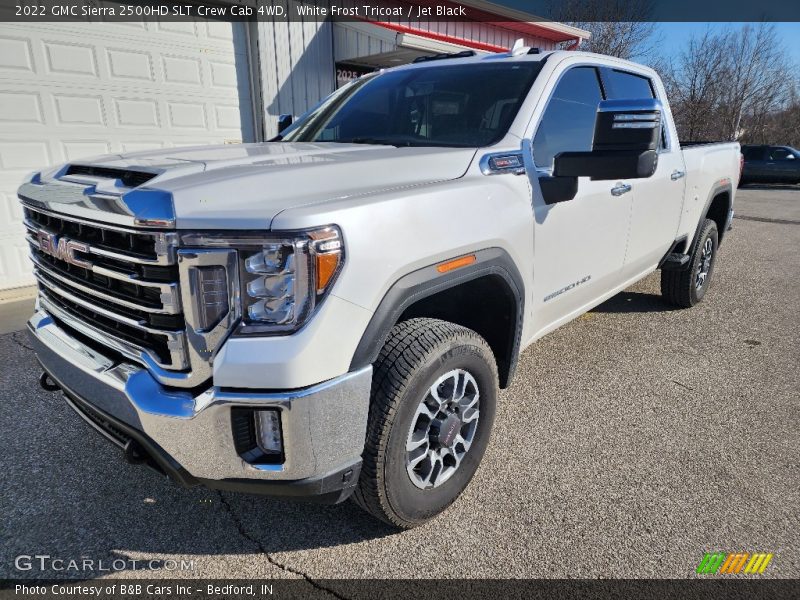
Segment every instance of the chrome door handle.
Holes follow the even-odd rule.
[[[684,177],[685,176],[685,172],[679,170],[675,170],[671,173],[670,178],[674,181]]]
[[[611,189],[611,194],[614,196],[620,196],[626,193],[631,191],[632,187],[630,184],[619,183]]]

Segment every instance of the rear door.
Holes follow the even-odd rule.
[[[743,182],[755,182],[760,181],[766,177],[765,169],[766,163],[765,156],[767,147],[763,146],[750,146],[743,148],[742,153],[744,157],[744,164],[742,178]]]
[[[535,335],[541,335],[569,319],[620,283],[620,273],[624,258],[632,196],[628,193],[614,195],[611,189],[628,182],[594,181],[585,176],[578,179],[578,190],[574,199],[550,205],[545,204],[540,194],[535,192],[533,200],[535,265],[532,306]],[[591,150],[596,115],[599,103],[603,98],[597,68],[589,66],[575,66],[556,76],[557,80],[533,136],[532,146],[534,163],[540,176],[552,173],[554,158],[559,152]]]
[[[665,115],[660,145],[657,170],[651,177],[631,181],[632,188],[631,197],[632,203],[631,222],[625,259],[624,276],[633,277],[657,264],[673,243],[678,229],[683,202],[685,183],[685,167],[682,153],[670,129],[672,125]],[[606,68],[600,70],[607,98],[618,100],[651,99],[657,97],[654,81],[642,74],[618,69]]]

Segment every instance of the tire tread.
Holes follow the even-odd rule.
[[[430,318],[415,318],[397,324],[391,331],[374,365],[369,414],[361,474],[352,498],[357,505],[379,519],[395,527],[409,528],[419,524],[404,519],[392,509],[384,489],[384,475],[381,470],[387,450],[389,437],[388,430],[416,370],[422,364],[445,343],[460,338],[471,344],[483,346],[491,357],[491,351],[485,340],[472,330],[449,322]],[[496,366],[492,360],[492,367],[496,373]]]

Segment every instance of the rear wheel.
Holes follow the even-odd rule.
[[[462,493],[476,472],[488,443],[495,412],[498,383],[498,376],[493,354],[484,339],[472,330],[444,321],[432,319],[410,319],[393,328],[374,366],[371,404],[362,469],[358,486],[353,498],[357,504],[376,517],[397,527],[408,528],[421,524],[442,512]]]
[[[692,253],[688,268],[681,270],[661,270],[661,292],[665,300],[671,304],[686,308],[691,307],[700,302],[706,294],[711,282],[718,246],[718,231],[715,221],[706,219],[701,230]]]

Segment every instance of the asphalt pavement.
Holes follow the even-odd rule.
[[[706,551],[775,553],[764,577],[800,577],[800,322],[800,188],[740,190],[734,229],[722,245],[712,285],[703,303],[690,310],[672,310],[661,301],[657,273],[528,348],[522,356],[513,386],[502,393],[492,439],[481,468],[461,499],[435,522],[401,534],[372,520],[351,503],[330,507],[199,489],[181,489],[146,468],[127,465],[115,448],[83,424],[58,395],[42,391],[37,384],[38,371],[24,332],[0,335],[0,468],[3,474],[0,578],[84,576],[154,577],[301,578],[311,587],[324,578],[445,577],[494,578],[580,577],[584,578],[691,577]],[[35,554],[132,566],[111,572],[77,572],[15,568],[15,557]],[[192,568],[174,568],[182,561]]]

